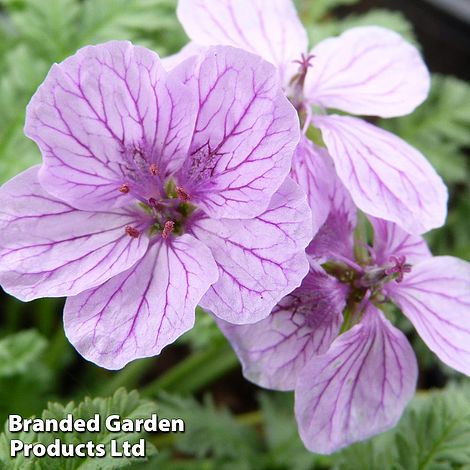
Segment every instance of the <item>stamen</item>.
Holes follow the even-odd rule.
[[[119,191],[124,194],[128,194],[130,190],[129,184],[125,183],[120,186]]]
[[[140,231],[135,228],[130,226],[126,226],[125,231],[127,234],[128,235],[133,238],[139,238],[140,236]]]
[[[183,201],[187,201],[190,200],[190,197],[188,193],[181,187],[177,187],[176,190],[177,195],[179,199]]]
[[[149,169],[150,173],[154,176],[158,176],[159,174],[159,170],[157,165],[153,163],[153,164],[150,165]]]
[[[398,274],[396,281],[398,283],[402,282],[404,278],[404,273],[410,273],[412,269],[411,265],[406,264],[406,257],[402,255],[400,256],[391,256],[389,261],[395,264],[385,270],[385,274],[388,276],[395,274]]]
[[[172,221],[169,220],[165,222],[164,228],[162,232],[162,236],[165,240],[168,239],[169,235],[173,232],[175,223]]]

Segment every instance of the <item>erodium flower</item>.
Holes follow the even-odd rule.
[[[360,27],[351,29],[338,37],[325,40],[318,44],[308,53],[308,39],[291,0],[179,0],[178,16],[192,42],[180,55],[169,59],[170,67],[202,46],[218,44],[232,45],[258,54],[276,66],[286,93],[303,118],[304,131],[308,136],[314,126],[321,131],[322,139],[334,164],[336,172],[357,206],[367,214],[394,222],[410,233],[420,234],[443,224],[446,216],[447,191],[442,181],[422,154],[394,135],[363,120],[354,117],[327,113],[330,109],[363,116],[395,117],[408,114],[427,98],[431,78],[417,50],[399,35],[382,27]],[[329,195],[322,190],[315,194],[318,221],[324,222],[328,212]],[[313,171],[324,156],[317,154],[312,147],[306,156],[312,160],[311,166]]]
[[[374,230],[374,244],[366,250],[362,244],[353,247],[354,207],[338,181],[333,208],[326,222],[310,246],[311,269],[301,286],[281,301],[268,318],[254,325],[234,326],[219,322],[242,362],[244,374],[248,379],[264,387],[282,390],[295,390],[295,412],[301,437],[307,448],[314,452],[330,453],[350,444],[387,430],[395,425],[415,391],[418,371],[416,359],[405,335],[392,324],[382,310],[391,301],[406,315],[430,349],[446,364],[470,376],[470,264],[453,257],[432,257],[423,238],[405,232],[395,224],[376,218],[369,218]]]
[[[254,322],[266,317],[278,301],[298,285],[309,269],[304,250],[312,236],[310,212],[304,194],[288,176],[292,155],[300,137],[296,112],[281,91],[272,65],[249,53],[229,47],[212,47],[185,66],[184,73],[191,73],[192,81],[184,85],[179,79],[179,69],[167,74],[155,53],[127,42],[113,42],[84,48],[52,69],[28,106],[25,131],[38,145],[44,158],[42,166],[29,169],[4,185],[0,191],[0,282],[6,291],[25,301],[46,296],[67,296],[64,317],[66,335],[84,357],[113,370],[136,358],[154,355],[194,325],[194,308],[199,304],[221,318],[234,323]]]

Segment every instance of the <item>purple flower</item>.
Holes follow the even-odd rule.
[[[275,65],[288,96],[303,118],[305,134],[313,126],[321,130],[323,141],[333,162],[337,173],[358,207],[367,214],[394,222],[410,233],[420,234],[443,224],[446,216],[447,192],[443,182],[422,154],[394,135],[362,120],[349,116],[327,115],[326,109],[337,109],[357,115],[388,117],[402,116],[411,112],[426,99],[429,91],[430,77],[417,49],[403,40],[400,35],[381,27],[360,27],[351,29],[338,37],[325,40],[318,44],[308,54],[308,40],[291,0],[179,0],[178,17],[193,42],[178,55],[167,60],[168,67],[193,54],[198,47],[218,44],[231,45],[256,53]],[[299,151],[308,154],[313,168],[323,157],[314,150],[303,147]],[[329,213],[322,209],[317,216],[319,221]],[[322,201],[325,194],[319,191],[314,199]]]
[[[470,264],[453,257],[432,257],[423,239],[405,232],[395,224],[370,217],[374,230],[374,243],[363,258],[355,256],[352,240],[354,214],[346,193],[338,181],[336,201],[332,201],[333,209],[326,222],[307,250],[312,257],[310,272],[300,287],[278,304],[270,317],[254,325],[235,326],[219,321],[220,326],[233,345],[242,363],[245,377],[259,385],[280,390],[295,390],[295,411],[301,437],[307,448],[314,452],[331,453],[354,442],[365,439],[394,426],[414,393],[418,374],[416,358],[404,334],[394,327],[382,311],[386,302],[391,301],[409,318],[422,338],[442,361],[466,375],[470,375]]]
[[[278,86],[273,67],[254,55],[227,47],[211,48],[181,68],[167,74],[155,53],[124,41],[86,47],[52,69],[28,106],[25,131],[40,147],[44,163],[21,174],[0,188],[0,281],[5,290],[25,301],[45,296],[67,296],[64,321],[67,337],[84,357],[112,370],[120,368],[133,359],[154,355],[193,326],[195,307],[199,304],[221,318],[236,323],[255,322],[267,316],[280,299],[299,285],[309,268],[304,251],[312,236],[310,210],[301,189],[287,177],[299,135],[298,117]],[[192,76],[186,84],[180,81],[184,74]]]

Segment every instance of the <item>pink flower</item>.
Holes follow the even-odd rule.
[[[179,0],[178,17],[193,42],[182,51],[181,55],[170,58],[166,64],[169,68],[202,46],[221,44],[235,46],[258,54],[276,66],[287,95],[303,117],[305,133],[313,125],[320,130],[329,155],[334,163],[336,172],[357,206],[366,213],[398,224],[410,233],[421,234],[444,223],[446,215],[447,191],[442,181],[422,154],[392,134],[358,118],[334,114],[328,115],[326,111],[338,109],[349,113],[366,116],[395,117],[410,113],[427,98],[430,83],[429,74],[416,48],[404,41],[398,34],[381,27],[362,27],[351,29],[340,36],[323,41],[307,52],[308,40],[291,0]],[[304,145],[298,158],[310,158],[312,170],[318,165],[320,174],[325,164],[322,160],[326,157],[314,148],[308,149]],[[319,192],[314,197],[322,202],[318,220],[323,222],[328,212],[324,210],[325,193]]]
[[[242,363],[244,375],[250,380],[262,386],[282,390],[295,390],[295,411],[301,437],[308,450],[320,453],[330,453],[350,444],[370,437],[394,426],[414,393],[418,374],[416,359],[406,337],[386,317],[382,310],[386,302],[393,302],[410,320],[423,340],[442,361],[466,375],[470,375],[470,263],[451,257],[432,257],[423,238],[405,232],[395,224],[371,217],[374,233],[374,243],[365,259],[357,259],[354,254],[352,235],[355,223],[354,209],[338,182],[333,208],[326,222],[307,250],[311,256],[311,269],[301,286],[279,303],[268,318],[254,325],[235,326],[219,321],[220,326],[232,344]]]
[[[155,53],[127,42],[112,42],[84,48],[52,69],[28,106],[25,132],[39,145],[44,163],[21,174],[0,188],[0,282],[5,290],[25,301],[45,296],[67,296],[64,320],[67,337],[84,357],[112,370],[120,368],[133,359],[154,355],[193,326],[195,308],[199,304],[221,318],[236,323],[255,322],[267,316],[278,301],[300,284],[309,267],[303,251],[312,237],[310,211],[301,189],[288,178],[292,155],[300,137],[297,113],[281,92],[272,65],[249,53],[225,47],[211,48],[183,68],[167,74]],[[183,84],[183,72],[192,78]]]

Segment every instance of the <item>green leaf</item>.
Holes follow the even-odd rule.
[[[80,468],[80,470],[95,470],[124,468],[132,464],[133,459],[114,458],[109,455],[109,443],[114,438],[120,444],[125,441],[136,443],[144,434],[139,432],[127,433],[122,432],[116,433],[109,432],[104,425],[104,418],[112,414],[117,414],[123,419],[149,418],[151,414],[156,412],[156,403],[141,399],[136,391],[128,392],[120,388],[111,398],[87,398],[77,406],[73,401],[64,406],[58,403],[50,403],[48,407],[42,414],[42,419],[55,419],[59,420],[71,413],[75,419],[90,419],[99,413],[101,420],[100,432],[96,433],[87,432],[79,433],[38,433],[32,432],[12,433],[7,430],[8,423],[5,424],[5,432],[0,435],[0,463],[8,470],[36,469],[41,470],[71,470]],[[10,440],[17,439],[30,443],[41,443],[45,445],[52,444],[57,437],[63,444],[77,444],[91,441],[95,444],[104,444],[107,448],[107,454],[104,458],[78,457],[67,458],[61,457],[55,458],[49,457],[37,458],[33,456],[28,458],[19,455],[14,458],[10,458]],[[147,456],[152,456],[155,451],[154,446],[147,444]]]
[[[262,393],[259,397],[263,418],[265,442],[268,450],[265,454],[266,468],[271,468],[291,470],[309,470],[316,467],[315,464],[320,462],[323,457],[313,454],[306,450],[299,437],[298,430],[293,411],[293,395],[290,393]]]
[[[183,452],[200,458],[211,455],[220,460],[227,461],[252,459],[260,445],[254,430],[242,423],[238,422],[226,408],[217,408],[211,399],[207,397],[202,405],[193,398],[183,398],[167,394],[161,394],[158,400],[164,415],[181,417],[188,425],[184,434],[175,435],[175,445],[177,449]],[[158,446],[158,441],[154,443]]]
[[[46,340],[35,331],[29,330],[8,336],[0,341],[0,378],[9,377],[15,375],[24,373],[36,362],[39,355],[44,351],[47,344]]]
[[[400,34],[409,41],[415,43],[415,38],[413,32],[413,26],[402,13],[383,9],[374,9],[362,15],[353,14],[339,20],[335,19],[330,19],[324,23],[310,22],[306,22],[307,29],[312,44],[316,44],[326,38],[339,35],[345,31],[351,28],[363,26],[379,26],[393,30]]]
[[[334,456],[336,468],[343,470],[354,470],[358,468],[366,468],[372,470],[392,469],[397,470],[442,470],[461,469],[470,464],[470,386],[468,382],[464,386],[451,386],[444,390],[430,392],[418,394],[409,406],[397,427],[368,441],[351,446]]]
[[[331,12],[336,8],[343,6],[351,5],[355,4],[360,1],[358,0],[296,0],[296,4],[298,8],[299,13],[301,17],[305,21],[314,21],[323,19],[327,14]]]

